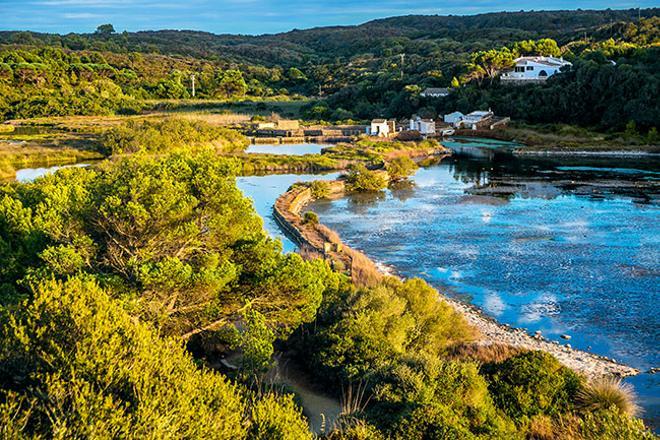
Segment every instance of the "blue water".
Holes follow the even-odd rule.
[[[91,164],[85,163],[78,163],[80,164],[68,165],[64,165],[48,167],[36,168],[27,168],[16,171],[15,180],[22,183],[30,182],[38,178],[55,172],[60,169],[72,167],[86,167]]]
[[[377,197],[354,196],[332,201],[319,201],[311,206],[323,223],[336,230],[347,243],[407,277],[421,276],[447,294],[472,302],[499,321],[533,332],[540,329],[546,337],[565,343],[559,336],[570,333],[573,347],[609,356],[643,370],[659,366],[660,303],[660,187],[656,179],[659,163],[611,163],[595,162],[582,169],[571,164],[508,158],[494,160],[461,158],[450,159],[434,167],[420,170],[414,177],[414,187],[385,192]],[[656,426],[660,403],[658,377],[645,374],[632,379],[644,405],[647,419]],[[600,167],[607,168],[605,173],[593,173]]]
[[[245,176],[237,178],[237,185],[246,196],[252,199],[255,209],[262,218],[264,222],[264,229],[274,238],[281,240],[284,252],[291,252],[296,250],[296,244],[283,234],[273,216],[273,207],[277,198],[286,191],[293,183],[317,180],[336,180],[340,173],[330,173],[321,175],[303,174],[279,174],[263,176]]]
[[[302,143],[298,144],[251,144],[245,151],[248,153],[260,153],[265,154],[288,155],[320,154],[322,149],[327,147],[330,145],[311,143]]]

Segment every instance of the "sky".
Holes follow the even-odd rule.
[[[530,10],[575,9],[617,9],[659,7],[660,0],[550,0],[540,1],[518,0],[417,0],[413,1],[397,0],[336,0],[330,1],[308,0],[138,0],[0,0],[0,30],[27,30],[58,33],[79,32],[93,32],[99,24],[112,23],[117,31],[172,29],[202,30],[215,33],[256,34],[284,32],[295,28],[301,29],[319,26],[359,24],[373,19],[410,14],[441,15],[464,15],[488,12]]]

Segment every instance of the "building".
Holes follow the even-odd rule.
[[[457,129],[482,130],[491,130],[503,128],[510,122],[510,118],[506,117],[496,116],[490,109],[486,111],[474,111],[466,115],[459,112],[454,112],[444,116],[445,123]],[[439,130],[444,136],[445,134],[444,126],[443,129]]]
[[[449,114],[445,115],[444,115],[443,119],[445,123],[449,124],[452,126],[457,127],[459,124],[463,119],[465,115],[462,113],[457,111]]]
[[[396,125],[395,121],[391,120],[381,119],[375,119],[371,121],[371,124],[368,130],[368,134],[372,136],[384,137],[388,137],[396,132]]]
[[[436,132],[435,121],[431,119],[423,119],[418,116],[415,116],[409,120],[409,130],[418,131],[421,135],[426,136],[433,136]]]
[[[515,59],[515,66],[512,70],[505,72],[501,75],[501,80],[505,82],[523,83],[528,82],[541,82],[546,80],[551,76],[559,72],[562,67],[573,65],[561,58],[538,56],[527,56]]]
[[[279,130],[296,130],[300,129],[300,124],[299,120],[292,120],[280,119],[276,121],[276,128]]]
[[[427,88],[419,94],[422,97],[429,97],[433,98],[444,97],[448,96],[450,92],[448,88]]]

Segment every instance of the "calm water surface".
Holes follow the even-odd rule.
[[[472,302],[501,322],[533,331],[541,330],[546,337],[565,343],[559,335],[570,334],[572,346],[608,356],[644,370],[660,366],[658,343],[660,331],[660,210],[660,163],[658,159],[570,161],[525,160],[494,156],[489,158],[451,158],[434,167],[420,170],[414,177],[414,186],[385,192],[379,195],[355,196],[333,201],[320,201],[311,206],[325,224],[338,231],[346,242],[406,277],[421,276],[447,294]],[[659,404],[657,376],[645,374],[631,380],[641,396],[649,421],[657,426]]]
[[[261,176],[245,176],[237,178],[237,185],[245,195],[253,200],[254,206],[259,215],[264,219],[264,227],[272,237],[282,240],[284,252],[291,252],[297,249],[297,245],[283,234],[273,216],[273,207],[277,198],[286,191],[293,183],[316,180],[335,180],[339,175],[339,173],[332,173],[328,174],[317,175],[309,174],[280,174]]]
[[[322,149],[327,147],[330,145],[313,143],[302,143],[298,144],[251,144],[245,151],[248,153],[260,153],[265,154],[288,155],[320,154]]]
[[[54,166],[50,167],[34,168],[27,168],[16,171],[15,180],[22,183],[30,182],[38,178],[55,172],[60,169],[72,167],[86,167],[91,164],[85,163],[77,163],[79,164],[66,165]]]

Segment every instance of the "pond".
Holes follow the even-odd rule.
[[[247,153],[251,153],[283,155],[297,155],[316,154],[320,154],[322,149],[331,146],[326,144],[308,143],[300,143],[298,144],[252,144],[245,150]]]
[[[38,178],[55,172],[60,169],[72,167],[86,167],[90,165],[89,163],[80,163],[76,164],[55,166],[35,168],[28,168],[17,170],[16,173],[15,180],[22,183],[30,182]]]
[[[660,160],[648,158],[632,160],[579,160],[517,159],[507,154],[490,158],[452,157],[431,168],[420,169],[413,179],[414,185],[376,195],[359,195],[331,201],[318,201],[311,206],[323,223],[336,230],[346,242],[405,277],[422,277],[448,295],[471,302],[499,321],[534,332],[539,329],[549,339],[561,341],[560,335],[569,334],[574,347],[608,356],[645,371],[659,366],[660,302]],[[644,374],[631,379],[640,395],[649,422],[657,427],[660,400],[658,376]]]

